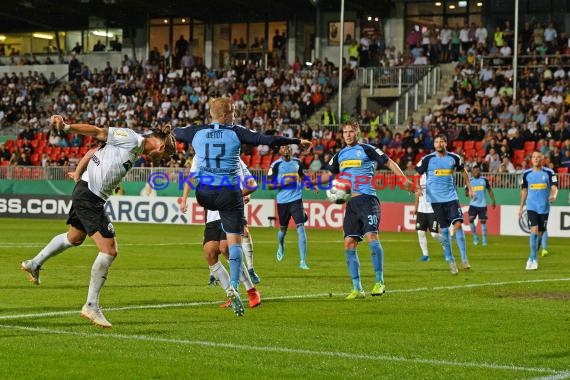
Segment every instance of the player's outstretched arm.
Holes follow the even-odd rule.
[[[558,186],[556,185],[552,185],[550,191],[549,199],[548,199],[550,203],[554,203],[556,200],[558,193]]]
[[[496,199],[492,188],[490,188],[488,189],[489,195],[490,197],[492,202],[491,205],[493,208],[496,208]]]
[[[108,128],[100,128],[94,125],[86,124],[66,124],[63,119],[62,115],[52,115],[50,119],[53,125],[59,130],[66,132],[72,132],[77,133],[83,135],[93,136],[98,140],[103,142],[107,141],[108,133]]]
[[[475,195],[472,188],[469,178],[469,176],[466,169],[463,169],[461,172],[463,179],[466,185],[467,189],[466,195],[473,199],[475,198]]]
[[[522,188],[520,198],[521,198],[520,202],[519,215],[520,218],[522,216],[528,193],[528,189],[526,188]]]
[[[405,190],[412,192],[414,189],[413,182],[408,179],[407,178],[397,163],[391,159],[389,159],[385,164],[394,174],[400,178],[405,179],[403,183]]]
[[[415,192],[414,203],[414,209],[412,211],[414,216],[415,215],[417,214],[417,212],[419,204],[420,192],[418,191]]]
[[[301,149],[308,149],[311,145],[311,141],[295,138],[291,138],[283,136],[271,135],[266,135],[256,132],[251,131],[245,128],[240,127],[234,130],[238,136],[241,142],[250,145],[256,146],[260,145],[277,146],[281,146],[293,144],[298,144]]]
[[[188,209],[187,202],[190,190],[190,186],[189,184],[185,182],[183,190],[183,194],[180,201],[179,206],[180,211],[184,214],[186,213]]]

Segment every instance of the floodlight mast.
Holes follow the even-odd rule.
[[[338,102],[337,121],[340,126],[342,114],[342,99],[343,77],[343,69],[342,65],[343,61],[344,39],[344,15],[345,1],[341,0],[340,19],[339,57],[338,72]],[[356,36],[353,37],[356,38]]]

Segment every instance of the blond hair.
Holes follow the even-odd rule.
[[[227,115],[231,115],[233,112],[233,101],[229,98],[213,98],[209,100],[210,113],[212,120],[220,120],[225,119]]]

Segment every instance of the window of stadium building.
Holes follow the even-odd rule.
[[[86,36],[86,43],[84,46],[85,52],[95,52],[118,51],[122,51],[122,47],[123,33],[122,29],[108,29],[99,28],[90,30],[89,31]]]
[[[0,35],[0,57],[17,57],[32,54],[53,54],[57,53],[57,48],[58,42],[56,39],[57,35],[53,32],[37,31],[39,32],[11,34],[4,34]],[[66,32],[59,32],[59,46],[64,52],[66,49]]]
[[[205,25],[203,21],[193,19],[186,16],[185,17],[167,18],[154,18],[149,21],[149,46],[151,50],[157,50],[162,56],[175,56],[182,51],[180,48],[186,46],[185,51],[190,52],[193,57],[203,57],[204,51]],[[177,41],[183,41],[177,46]],[[178,60],[181,60],[179,55]]]
[[[451,27],[460,26],[473,23],[480,25],[482,21],[482,13],[484,4],[482,0],[456,0],[452,1],[448,0],[441,1],[419,2],[414,2],[406,3],[406,30],[411,30],[416,24],[421,28],[428,28],[434,25],[438,28],[446,24]]]

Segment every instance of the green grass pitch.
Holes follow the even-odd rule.
[[[207,286],[208,270],[201,252],[202,227],[165,225],[116,224],[119,253],[100,298],[107,318],[114,324],[111,330],[98,329],[78,316],[86,296],[91,266],[97,250],[89,239],[82,247],[70,249],[43,265],[41,286],[33,286],[19,269],[20,261],[33,257],[52,237],[66,229],[63,221],[0,219],[0,379],[86,378],[123,379],[235,378],[254,379],[304,378],[341,379],[561,379],[570,377],[570,239],[550,238],[550,256],[539,260],[539,271],[524,271],[528,250],[528,238],[491,236],[488,247],[473,246],[468,234],[468,252],[473,269],[452,277],[442,257],[441,248],[429,236],[431,262],[419,262],[420,251],[415,233],[380,233],[385,256],[386,295],[351,301],[343,300],[351,287],[344,256],[341,231],[308,230],[308,271],[299,270],[295,229],[287,234],[285,261],[275,262],[276,229],[253,228],[255,267],[263,282],[258,286],[263,304],[239,317],[217,306],[225,299],[221,288]],[[364,243],[359,251],[363,285],[369,293],[374,281],[369,249]],[[458,249],[454,243],[454,256],[459,260]]]

